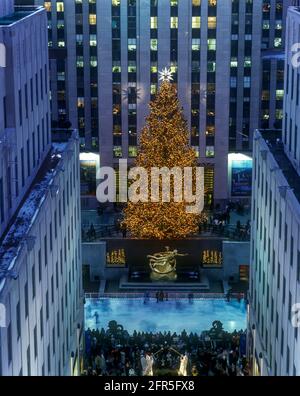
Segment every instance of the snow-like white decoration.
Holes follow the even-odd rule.
[[[173,79],[172,74],[173,74],[171,70],[166,67],[165,68],[161,70],[163,71],[159,71],[159,79],[160,81],[164,81],[171,82]]]
[[[51,163],[48,163],[48,168],[45,173],[35,185],[29,193],[18,213],[11,227],[0,246],[0,292],[4,286],[6,276],[9,275],[14,276],[13,271],[17,258],[21,250],[30,237],[29,233],[35,221],[51,187],[55,187],[54,182],[63,155],[69,144],[53,144],[53,147],[51,155]]]

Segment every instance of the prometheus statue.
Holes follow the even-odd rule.
[[[188,254],[179,254],[175,248],[172,252],[168,246],[166,246],[165,251],[156,253],[152,255],[148,255],[147,258],[149,258],[149,265],[152,271],[151,276],[153,280],[165,279],[170,280],[174,280],[177,278],[176,269],[176,256],[185,256]]]

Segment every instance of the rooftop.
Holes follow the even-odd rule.
[[[265,140],[269,147],[270,151],[282,172],[287,181],[289,185],[293,190],[293,192],[300,205],[300,177],[293,166],[290,160],[285,153],[283,144],[279,138],[278,131],[274,130],[261,130],[260,132],[262,136]]]
[[[40,6],[23,6],[17,7],[16,5],[14,13],[5,16],[0,18],[0,26],[8,26],[12,25],[21,20],[42,9],[44,8]]]
[[[59,143],[53,143],[52,148],[40,168],[33,182],[11,222],[6,233],[2,237],[0,241],[0,292],[4,284],[6,276],[14,277],[13,272],[15,262],[22,248],[25,244],[29,247],[35,237],[30,235],[30,230],[49,191],[56,175],[60,168],[59,168],[61,161],[62,155],[66,150],[68,143],[63,142]]]

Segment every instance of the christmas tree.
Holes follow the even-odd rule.
[[[196,154],[189,144],[189,135],[186,122],[184,118],[182,109],[179,102],[176,89],[169,81],[164,80],[154,101],[150,103],[150,112],[140,136],[139,150],[135,166],[145,168],[150,175],[150,169],[154,167],[160,168],[165,167],[169,169],[176,167],[184,168],[185,167],[196,167]],[[200,220],[200,214],[187,213],[186,208],[188,204],[183,200],[177,203],[174,198],[174,178],[170,178],[170,189],[173,193],[170,197],[170,202],[164,202],[161,200],[158,202],[129,202],[125,208],[123,226],[125,226],[132,236],[139,238],[170,239],[176,239],[183,238],[197,231]],[[161,198],[162,187],[160,184],[159,189]]]

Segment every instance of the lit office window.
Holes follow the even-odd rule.
[[[282,39],[280,38],[275,38],[274,41],[274,47],[281,47],[282,43]]]
[[[83,56],[77,56],[76,60],[76,64],[78,68],[83,68],[84,66],[84,61]]]
[[[158,72],[158,68],[156,64],[152,64],[151,67],[151,73],[157,73]]]
[[[236,57],[233,57],[231,58],[230,67],[234,68],[238,67],[238,61]]]
[[[129,146],[128,149],[128,154],[129,158],[133,158],[137,156],[137,147],[135,146]]]
[[[51,12],[51,1],[46,1],[48,2],[44,2],[44,6],[47,11],[50,12]]]
[[[92,25],[96,25],[97,19],[96,14],[90,14],[89,17],[89,24]]]
[[[95,34],[91,34],[90,37],[90,46],[94,47],[97,46],[97,36]]]
[[[122,157],[122,147],[120,146],[114,146],[113,150],[113,154],[115,158],[119,158]]]
[[[90,59],[90,66],[93,67],[97,67],[97,57],[95,56],[91,56]]]
[[[215,51],[216,49],[216,39],[209,39],[207,40],[208,46],[208,50],[210,50]]]
[[[196,158],[199,158],[199,147],[193,146],[193,150],[195,151]]]
[[[85,97],[78,97],[77,100],[77,107],[80,108],[84,108],[84,103],[85,105],[84,98]]]
[[[173,74],[176,73],[177,73],[178,65],[177,67],[177,62],[171,62],[170,70]]]
[[[112,67],[112,72],[115,73],[121,73],[121,68],[120,61],[114,61]]]
[[[136,61],[128,61],[128,72],[131,73],[135,73],[136,71]]]
[[[215,29],[216,27],[216,17],[208,17],[208,28],[211,29]]]
[[[56,5],[57,12],[64,12],[64,3],[62,2],[57,2]]]
[[[157,29],[157,17],[151,17],[150,22],[150,28],[153,29]]]
[[[157,85],[155,84],[151,84],[150,89],[151,95],[155,95],[157,92]]]
[[[263,20],[263,28],[262,26],[263,30],[269,30],[270,26],[270,21],[268,20]]]
[[[192,39],[192,50],[195,51],[199,51],[200,49],[200,39]]]
[[[59,46],[57,47],[65,47],[65,41],[58,41],[57,45]]]
[[[64,29],[64,20],[62,19],[58,19],[57,22],[57,29]]]
[[[284,90],[278,90],[277,88],[276,93],[276,100],[283,100],[284,94]]]
[[[177,29],[178,27],[178,17],[171,17],[170,20],[170,28],[173,29]]]
[[[214,157],[214,152],[215,154],[214,150],[214,146],[206,146],[206,157]]]
[[[199,16],[195,16],[193,17],[192,18],[192,28],[199,29],[201,25],[201,17]]]
[[[267,109],[263,109],[262,112],[262,116],[263,120],[269,120],[270,116],[269,114],[269,110]]]
[[[252,62],[251,61],[251,57],[245,57],[244,63],[244,67],[251,67]]]
[[[156,39],[151,39],[150,42],[150,47],[152,51],[157,51],[158,47],[158,40]]]
[[[131,38],[129,39],[128,40],[128,51],[135,51],[136,49],[136,39],[132,38]]]
[[[192,0],[192,5],[195,6],[200,6],[201,2],[201,0]]]
[[[120,6],[120,0],[112,0],[112,6],[116,6],[114,7]]]

